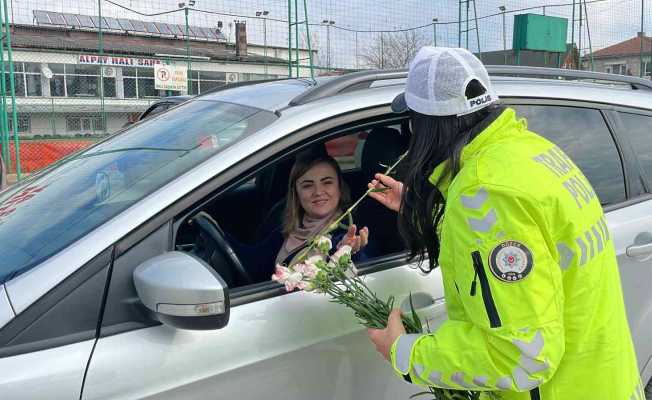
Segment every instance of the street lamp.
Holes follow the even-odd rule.
[[[263,22],[264,38],[264,58],[265,56],[264,65],[264,72],[266,76],[268,74],[267,57],[267,41],[266,34],[267,36],[266,29],[266,16],[269,15],[269,11],[265,10],[261,10],[263,11],[256,11],[255,14],[258,17],[262,17]]]
[[[504,61],[504,65],[507,65],[507,61],[506,42],[506,8],[503,4],[503,6],[499,6],[499,10],[501,11],[502,15],[503,35],[503,41]]]
[[[189,40],[189,24],[188,22],[189,8],[195,6],[195,0],[188,0],[188,2],[182,2],[178,3],[178,7],[184,9],[185,19],[185,27],[186,45],[187,67],[187,93],[191,94],[192,91],[191,80],[192,73],[191,64]]]
[[[323,21],[322,19],[322,24],[325,24],[327,29],[327,67],[329,70],[331,66],[330,51],[330,26],[335,24],[334,20],[330,20],[324,19]]]
[[[433,24],[433,28],[434,44],[435,48],[437,45],[437,28],[438,18],[433,18],[432,20]]]

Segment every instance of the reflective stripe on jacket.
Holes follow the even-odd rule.
[[[527,130],[526,120],[517,120],[514,110],[507,108],[462,150],[461,169],[451,182],[445,175],[446,164],[438,166],[430,178],[446,198],[446,209],[441,225],[441,248],[439,262],[443,278],[449,319],[432,334],[400,336],[392,346],[391,357],[394,370],[417,384],[480,391],[499,391],[502,399],[579,400],[644,400],[637,364],[626,316],[613,240],[608,230],[600,202],[588,181],[574,163],[554,144]]]

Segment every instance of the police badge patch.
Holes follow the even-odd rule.
[[[489,264],[491,272],[495,277],[504,282],[516,282],[522,280],[531,272],[533,265],[533,259],[531,251],[522,243],[515,241],[504,241],[493,249],[489,257]]]

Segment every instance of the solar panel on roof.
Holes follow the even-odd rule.
[[[44,11],[38,10],[34,10],[33,12],[35,17],[38,24],[50,24],[50,21],[48,16],[46,12]]]
[[[200,29],[204,32],[204,36],[208,39],[214,39],[214,37],[210,29],[205,27],[200,27]]]
[[[170,29],[167,24],[158,22],[153,23],[155,24],[161,34],[171,35],[172,33],[170,30]]]
[[[119,21],[115,18],[109,17],[105,17],[105,19],[109,27],[109,29],[116,30],[122,30],[122,28],[118,22]]]
[[[216,33],[214,28],[204,28],[204,30],[209,38],[209,39],[214,40],[218,39],[218,37]]]
[[[174,35],[178,35],[183,36],[185,31],[185,27],[180,25],[172,24],[167,25],[169,26],[171,30]]]
[[[143,22],[139,20],[130,20],[131,24],[132,23],[134,30],[134,31],[143,32],[147,32],[146,28]]]
[[[148,33],[157,34],[159,34],[159,32],[153,22],[145,22],[145,25]]]
[[[196,34],[194,36],[198,38],[207,38],[205,33],[204,32],[201,27],[193,26],[191,27],[192,31]]]
[[[80,23],[81,27],[88,28],[95,28],[95,26],[90,16],[84,15],[76,15],[77,18]]]
[[[132,24],[128,19],[120,18],[119,17],[118,21],[120,25],[123,30],[133,31],[134,29],[133,25]]]
[[[62,15],[58,13],[49,11],[47,13],[50,19],[52,25],[66,25],[66,23]]]
[[[95,28],[99,28],[99,20],[97,16],[91,16],[91,18],[95,26]],[[101,28],[104,29],[109,29],[109,28],[104,17],[102,19],[102,24]]]
[[[71,14],[63,14],[63,16],[68,26],[76,27],[80,27],[81,26],[75,15]]]
[[[196,35],[192,29],[193,28],[189,26],[187,27],[188,35],[191,37],[196,37]],[[186,28],[185,26],[182,26],[183,31],[185,37]]]

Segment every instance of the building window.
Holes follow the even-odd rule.
[[[31,118],[29,114],[17,114],[17,133],[31,133]],[[8,116],[8,121],[9,133],[13,132],[13,118],[11,113],[8,113],[7,118]]]
[[[34,97],[42,96],[41,77],[41,63],[19,62],[14,62],[14,87],[16,96],[21,97],[29,96]],[[5,86],[7,95],[11,94],[9,64],[5,63]]]
[[[53,63],[48,65],[54,75],[50,80],[50,95],[53,97],[99,97],[101,94],[99,85],[100,79],[100,70],[99,66],[90,65],[60,64]],[[116,79],[113,77],[103,77],[104,97],[116,97]]]
[[[71,115],[66,117],[66,131],[70,133],[77,133],[75,132],[86,133],[101,132],[105,131],[105,120],[101,116],[97,115]]]
[[[259,80],[276,79],[277,77],[276,75],[248,73],[240,73],[239,76],[239,80],[242,81],[255,81]]]
[[[607,66],[606,67],[606,72],[615,74],[626,75],[631,75],[631,70],[629,70],[627,64],[612,64]]]
[[[215,88],[222,86],[226,83],[226,72],[210,71],[199,71],[199,83],[198,94],[204,93],[209,91]]]
[[[123,78],[124,98],[142,98],[163,97],[168,95],[167,91],[155,89],[154,70],[153,68],[146,68],[124,67],[122,69]],[[170,91],[169,90],[169,95],[177,95],[182,94],[178,91]]]

